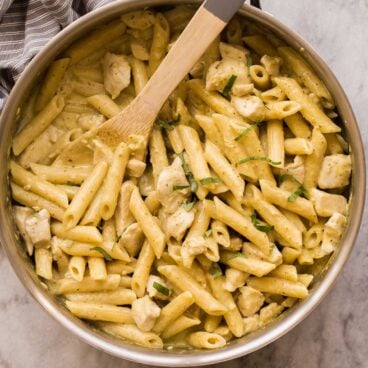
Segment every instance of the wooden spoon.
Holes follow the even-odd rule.
[[[206,0],[200,7],[150,79],[144,88],[128,106],[117,115],[82,136],[67,146],[57,159],[57,163],[68,162],[75,162],[79,153],[81,153],[81,145],[84,145],[93,138],[97,138],[110,147],[114,147],[122,141],[126,141],[130,134],[142,135],[148,137],[154,122],[162,106],[172,92],[183,79],[212,42],[220,33],[238,9],[243,4],[244,0]]]

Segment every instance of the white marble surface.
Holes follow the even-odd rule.
[[[308,318],[291,332],[271,345],[246,357],[216,366],[226,368],[240,367],[297,368],[368,368],[368,280],[367,276],[368,262],[368,213],[366,213],[356,246],[346,267],[330,294]],[[270,12],[298,32],[316,48],[329,64],[343,86],[354,108],[362,133],[365,146],[368,147],[368,129],[366,120],[368,116],[368,86],[367,81],[368,59],[368,0],[330,0],[326,1],[296,0],[263,0],[264,9]],[[48,316],[32,299],[17,279],[0,248],[0,368],[60,368],[64,367],[113,368],[118,367],[137,368],[142,366],[117,359],[86,345],[73,336]]]

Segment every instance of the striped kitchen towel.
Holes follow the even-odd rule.
[[[27,64],[48,41],[62,29],[82,15],[96,8],[109,3],[114,0],[6,0],[0,0],[0,112],[10,91],[20,74]]]

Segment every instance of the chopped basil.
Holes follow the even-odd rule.
[[[166,296],[169,296],[170,294],[170,290],[168,288],[157,282],[153,282],[153,286],[157,291]]]
[[[298,196],[307,194],[307,191],[303,185],[293,176],[289,174],[285,174],[279,177],[279,185],[280,185],[286,180],[290,180],[299,186],[295,191],[293,194],[288,197],[288,202],[292,202],[296,200]]]
[[[249,55],[247,55],[247,63],[248,69],[251,65],[252,67],[253,62],[252,57],[249,53]]]
[[[216,262],[211,268],[210,273],[211,271],[211,273],[215,280],[216,279],[221,276],[223,275],[222,270],[218,264]]]
[[[99,247],[95,247],[90,249],[92,251],[94,250],[102,254],[105,260],[107,261],[111,261],[113,260],[112,258],[103,248]]]
[[[292,202],[296,200],[301,194],[305,195],[307,192],[303,185],[300,185],[295,191],[293,194],[288,197],[288,202]]]
[[[176,190],[180,190],[185,189],[190,187],[189,185],[185,184],[176,184],[178,185],[173,185],[173,189],[174,191]]]
[[[229,94],[232,88],[237,77],[236,75],[231,75],[231,76],[227,82],[222,92],[221,93],[225,98],[230,99],[230,94]]]
[[[202,185],[205,185],[215,183],[222,183],[222,179],[215,177],[206,177],[208,178],[203,178],[199,180]]]
[[[269,226],[263,225],[260,224],[256,217],[257,216],[253,214],[252,216],[251,214],[251,219],[252,223],[256,229],[263,232],[267,232],[271,230],[273,230],[274,226],[273,225]]]
[[[179,122],[181,118],[180,114],[179,114],[172,120],[167,121],[162,119],[158,118],[155,120],[155,124],[163,128],[168,130],[172,130],[173,129],[175,124]]]
[[[238,164],[242,164],[247,162],[255,160],[266,161],[271,165],[276,166],[274,165],[279,165],[282,163],[280,162],[273,161],[267,157],[257,156],[251,156],[246,158],[245,158],[239,161]]]
[[[257,122],[244,130],[236,137],[233,139],[236,141],[242,140],[240,139],[242,138],[251,130],[255,128],[255,127],[260,125],[263,121],[259,122]]]
[[[182,162],[182,167],[187,178],[189,182],[191,192],[196,192],[198,188],[198,185],[194,178],[194,176],[189,167],[189,166],[185,160],[183,152],[182,151],[179,155],[180,158]]]
[[[246,254],[241,252],[234,252],[236,253],[229,254],[227,258],[227,260],[230,260],[238,257],[243,258],[248,258]]]
[[[205,237],[208,237],[212,235],[212,229],[208,229],[205,233]]]
[[[292,175],[288,174],[284,174],[279,177],[279,185],[280,185],[286,180],[290,180],[295,183],[299,185],[303,185]]]

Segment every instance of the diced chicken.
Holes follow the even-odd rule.
[[[304,180],[304,171],[305,173],[304,164],[304,159],[302,156],[296,155],[293,162],[291,163],[286,164],[285,167],[280,169],[280,175],[285,175],[285,174],[293,176],[296,180],[303,184]],[[291,180],[284,180],[280,187],[285,190],[292,192],[296,190],[299,185],[300,184],[298,184]]]
[[[123,232],[120,238],[119,243],[120,244],[122,244],[129,254],[129,255],[133,257],[137,255],[139,251],[140,250],[144,240],[144,235],[142,230],[138,223],[131,223]]]
[[[243,97],[233,96],[231,100],[232,104],[238,112],[242,116],[256,122],[263,121],[265,117],[266,109],[263,102],[259,97],[255,96],[247,96]]]
[[[165,288],[169,291],[169,288],[164,280],[158,276],[154,275],[150,275],[147,282],[147,287],[146,287],[149,297],[158,299],[163,300],[167,300],[169,296],[164,294],[154,287],[154,283],[158,284]]]
[[[107,52],[103,59],[103,63],[104,85],[107,92],[110,93],[112,98],[115,99],[125,88],[129,86],[130,82],[131,74],[131,68],[128,61],[127,57],[123,55],[118,55]]]
[[[347,201],[345,197],[341,195],[336,194],[332,194],[316,189],[310,189],[309,192],[310,198],[313,204],[318,216],[324,217],[328,217],[332,216],[336,212],[345,215],[347,210]]]
[[[135,322],[139,329],[143,331],[149,331],[153,328],[157,318],[159,317],[161,310],[157,305],[157,304],[152,301],[148,295],[144,296],[144,297],[136,299],[132,304],[131,310],[132,316]]]
[[[162,170],[158,178],[157,185],[158,198],[164,208],[165,212],[170,214],[175,212],[181,204],[185,201],[189,194],[189,189],[185,188],[180,190],[174,190],[174,185],[189,185],[182,167],[181,159],[177,157],[170,166],[167,167]]]
[[[206,89],[210,91],[223,91],[230,78],[234,75],[236,78],[234,82],[234,85],[238,83],[250,83],[250,79],[248,77],[248,70],[244,62],[230,58],[226,58],[219,61],[214,62],[209,68],[206,77]]]
[[[225,282],[224,287],[227,291],[232,292],[241,287],[245,284],[247,278],[248,278],[249,274],[246,273],[233,268],[228,268],[225,273],[226,278]]]
[[[237,300],[237,304],[241,313],[244,317],[248,317],[256,313],[262,306],[264,302],[265,298],[261,292],[249,286],[244,286],[239,289],[240,293]]]
[[[261,61],[261,63],[264,67],[265,68],[267,73],[271,76],[278,76],[279,74],[280,68],[282,61],[282,59],[278,57],[266,55],[263,55],[260,61]]]
[[[187,249],[188,254],[191,256],[197,256],[197,255],[205,253],[207,249],[207,245],[206,240],[203,236],[192,236],[184,240],[182,248]]]
[[[177,241],[181,240],[184,236],[187,229],[189,229],[193,222],[194,218],[194,210],[188,211],[182,207],[179,207],[175,212],[175,213],[167,217],[165,225],[166,231],[168,237],[174,237]]]
[[[284,307],[276,303],[272,303],[261,309],[260,314],[259,312],[260,318],[260,323],[263,324],[269,323],[279,315],[280,315],[284,308]]]
[[[19,206],[15,206],[13,207],[14,211],[14,217],[16,225],[21,235],[25,242],[28,254],[31,256],[33,253],[34,248],[31,239],[26,230],[25,226],[25,222],[26,218],[31,217],[34,212],[31,208]]]
[[[346,225],[346,217],[338,213],[334,213],[325,224],[323,234],[321,247],[323,251],[327,254],[331,253],[335,250],[342,235],[344,229]]]
[[[243,47],[238,45],[232,45],[227,43],[221,42],[220,41],[219,48],[220,54],[222,58],[223,59],[228,58],[236,60],[241,61],[246,64],[246,59],[248,54],[249,56],[249,51]]]
[[[322,189],[329,189],[340,188],[345,186],[349,184],[349,180],[351,173],[351,159],[350,155],[338,154],[334,154],[325,157],[323,161],[318,181],[318,186]]]
[[[146,147],[146,140],[144,136],[135,134],[133,134],[128,137],[128,146],[131,152],[131,154],[130,158],[134,158],[140,160],[144,160],[145,153]]]
[[[252,332],[258,329],[260,324],[259,317],[258,313],[254,315],[246,318],[243,318],[244,328],[244,335]]]
[[[49,212],[45,209],[41,209],[39,212],[35,212],[33,215],[29,216],[25,219],[25,229],[34,246],[44,246],[49,244],[47,243],[51,240],[50,223],[50,216]]]

